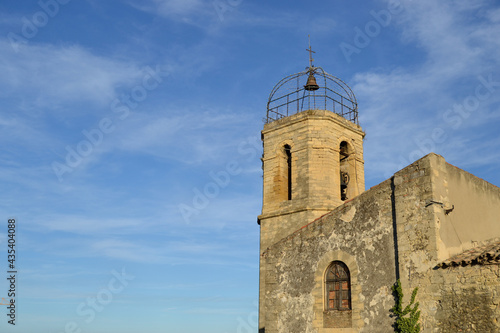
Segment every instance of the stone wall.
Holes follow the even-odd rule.
[[[479,243],[493,238],[500,237],[500,188],[493,185],[467,172],[447,163],[441,156],[436,162],[433,177],[435,200],[443,204],[442,208],[436,210],[439,232],[439,260],[444,260],[456,254],[473,247]]]
[[[420,304],[421,315],[420,321],[425,329],[428,321],[432,321],[435,311],[434,295],[428,287],[430,282],[426,275],[437,265],[437,247],[438,240],[436,222],[436,211],[442,210],[441,206],[434,204],[428,204],[435,200],[433,182],[432,182],[435,166],[441,157],[435,154],[430,154],[396,173],[393,177],[394,217],[397,228],[397,241],[399,276],[405,298],[405,306],[408,302],[414,287],[419,287],[417,298]]]
[[[389,317],[394,300],[390,288],[396,279],[395,272],[391,195],[391,182],[387,181],[339,207],[323,217],[311,223],[272,246],[263,254],[266,263],[265,292],[265,333],[286,332],[290,333],[317,332],[321,333],[348,332],[390,332],[393,319]],[[335,260],[340,260],[348,266],[351,274],[351,287],[352,309],[350,313],[342,314],[341,323],[332,323],[332,314],[325,312],[324,297],[324,276],[326,268]]]
[[[471,332],[491,333],[500,332],[500,265],[450,267],[434,271],[430,282],[436,293],[436,318],[435,328],[442,333]]]

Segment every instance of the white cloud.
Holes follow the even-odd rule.
[[[178,21],[192,25],[202,27],[207,25],[207,18],[209,22],[217,19],[216,11],[211,1],[195,0],[146,0],[139,3],[130,1],[129,5],[139,10],[167,18],[171,20]]]
[[[122,131],[114,138],[116,147],[124,151],[149,155],[176,160],[188,164],[198,164],[212,162],[223,161],[234,155],[240,142],[234,141],[234,137],[239,137],[245,129],[248,117],[243,114],[226,112],[213,110],[207,111],[185,108],[181,111],[172,106],[169,114],[175,113],[175,116],[166,116],[164,111],[160,113],[152,112],[148,114],[135,114],[131,117],[135,121],[125,123]]]
[[[87,218],[78,216],[64,215],[54,215],[44,220],[37,223],[42,226],[47,230],[54,231],[60,231],[81,234],[104,234],[108,233],[117,234],[132,233],[136,230],[139,229],[148,224],[146,221],[137,219],[123,218]]]
[[[166,16],[185,15],[198,12],[206,6],[207,1],[197,0],[154,0],[155,4],[156,3],[161,14]]]
[[[56,109],[61,103],[90,102],[105,105],[115,96],[116,89],[134,83],[144,75],[141,70],[135,64],[95,55],[88,50],[76,45],[68,46],[56,46],[45,44],[36,44],[32,42],[20,45],[17,53],[8,41],[1,41],[0,46],[0,52],[2,56],[0,63],[0,86],[2,90],[2,95],[18,102],[26,102],[33,107]]]
[[[126,241],[114,239],[103,239],[105,240],[92,241],[89,247],[90,252],[94,255],[102,255],[110,258],[138,262],[147,262],[149,263],[165,261],[166,257],[162,255],[162,251],[160,249],[136,242]]]
[[[492,10],[489,10],[486,14],[486,16],[492,21],[490,22],[500,23],[500,8]],[[494,38],[497,40],[498,42],[498,38]]]

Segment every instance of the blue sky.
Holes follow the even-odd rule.
[[[7,274],[7,219],[17,220],[17,291],[16,326],[9,325],[5,313],[0,318],[0,331],[5,332],[247,332],[256,330],[259,228],[255,220],[261,209],[262,184],[260,132],[270,90],[282,77],[304,70],[308,64],[307,37],[310,33],[316,65],[347,82],[358,99],[361,125],[365,131],[365,171],[367,188],[376,185],[401,168],[432,151],[444,156],[448,162],[500,186],[500,37],[500,4],[495,1],[347,1],[151,0],[133,1],[61,0],[21,1],[5,0],[0,5],[0,217],[4,222],[0,230],[0,270]],[[5,280],[0,286],[0,297],[6,297],[8,286]]]

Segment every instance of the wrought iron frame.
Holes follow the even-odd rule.
[[[340,79],[327,73],[320,67],[308,67],[305,71],[290,75],[281,80],[275,85],[270,94],[267,105],[267,116],[264,122],[268,123],[302,111],[314,109],[328,110],[340,115],[350,121],[358,124],[358,108],[357,101],[354,94],[347,84]],[[314,91],[309,91],[300,85],[300,77],[309,77],[309,74],[314,74],[320,89]],[[297,85],[294,91],[274,97],[275,95],[284,85],[292,80],[296,80]],[[337,86],[343,94],[331,89],[328,85],[328,82]]]

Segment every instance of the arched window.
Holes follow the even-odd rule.
[[[292,163],[291,148],[288,144],[284,146],[284,149],[286,157],[287,173],[286,172],[287,184],[287,199],[290,200],[292,199]]]
[[[349,270],[343,262],[339,261],[335,261],[331,263],[326,272],[325,281],[325,289],[326,293],[325,297],[326,303],[326,310],[351,310],[351,292],[350,275]]]
[[[341,200],[344,201],[348,199],[348,186],[350,177],[349,172],[349,168],[348,159],[350,154],[348,145],[346,141],[342,141],[340,144],[339,154],[340,158],[340,186]]]

